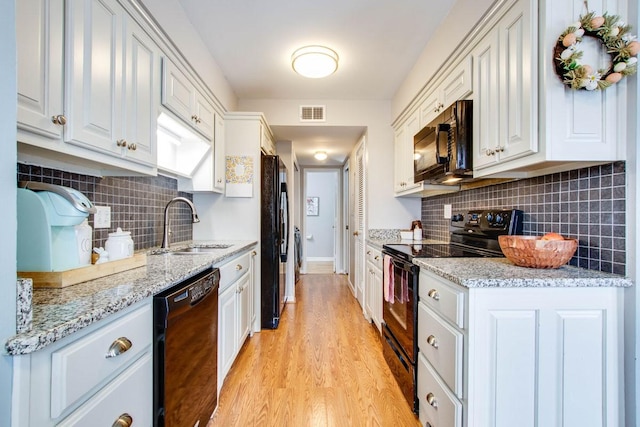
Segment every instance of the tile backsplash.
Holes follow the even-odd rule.
[[[162,239],[165,206],[173,197],[180,196],[193,200],[192,194],[177,191],[177,179],[162,176],[150,177],[96,177],[37,166],[17,163],[17,181],[36,181],[71,187],[81,192],[91,200],[95,205],[111,207],[111,228],[93,230],[93,247],[103,247],[109,233],[114,232],[118,226],[125,231],[131,231],[136,250],[160,246]],[[170,243],[192,240],[192,223],[190,210],[183,202],[172,206],[170,212]],[[93,215],[89,215],[89,223],[93,227]]]
[[[443,205],[451,203],[453,211],[474,208],[492,208],[503,207],[520,209],[524,212],[523,235],[541,235],[551,231],[579,240],[579,247],[569,264],[585,268],[625,275],[626,251],[625,240],[626,234],[625,215],[626,179],[624,161],[608,164],[521,180],[422,199],[421,219],[423,223],[425,238],[448,241],[449,220],[443,218]]]

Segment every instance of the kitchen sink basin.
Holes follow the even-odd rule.
[[[226,249],[232,246],[234,246],[230,244],[208,244],[204,245],[173,250],[159,250],[151,252],[152,255],[159,255],[163,254],[176,255],[195,255],[209,253],[217,251],[222,249]]]

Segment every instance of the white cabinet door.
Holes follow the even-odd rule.
[[[31,132],[28,136],[38,135],[57,140],[61,139],[63,126],[59,120],[56,124],[52,118],[64,115],[63,104],[63,54],[64,6],[62,0],[19,0],[16,4],[17,67],[18,71],[17,88],[18,101],[17,122],[18,130],[25,130]],[[20,133],[18,139],[22,140]]]
[[[178,67],[167,58],[163,58],[162,62],[163,66],[162,104],[172,111],[186,123],[191,127],[204,135],[209,142],[214,139],[215,116],[214,107],[200,91]]]
[[[537,140],[534,136],[534,99],[536,95],[533,71],[531,35],[532,35],[529,1],[519,1],[502,17],[496,26],[476,46],[472,54],[475,65],[474,72],[474,141],[473,146],[474,172],[500,163],[535,153],[538,149]]]
[[[236,343],[238,334],[237,329],[237,322],[238,310],[235,285],[231,285],[219,295],[218,317],[218,390],[220,390],[225,377],[234,361],[236,350]]]
[[[375,268],[373,274],[373,291],[374,295],[373,312],[373,318],[374,322],[380,331],[382,330],[381,328],[383,317],[383,275],[382,270]]]
[[[444,79],[442,84],[439,87],[441,102],[440,101],[441,108],[446,108],[451,105],[456,101],[466,98],[472,91],[472,65],[473,61],[472,56],[469,55]],[[423,126],[427,124],[428,123],[424,123]]]
[[[215,128],[214,132],[215,136],[214,143],[214,159],[213,188],[215,192],[224,193],[226,180],[225,177],[226,172],[225,149],[225,144],[224,117],[219,114],[215,114]]]
[[[477,169],[495,164],[498,160],[495,150],[499,132],[498,75],[498,31],[494,30],[485,36],[476,47],[472,53],[475,66],[474,73],[473,140],[473,166]]]
[[[236,346],[237,352],[241,348],[245,340],[249,334],[250,325],[249,320],[250,293],[249,289],[251,282],[251,277],[249,272],[239,279],[236,285],[237,289],[238,307],[238,327],[237,329],[238,333]]]
[[[395,168],[394,172],[395,182],[394,186],[396,193],[404,192],[418,187],[421,185],[414,182],[414,160],[413,156],[414,150],[414,136],[420,129],[420,113],[416,110],[395,134],[395,140],[394,153],[395,157],[394,162]]]
[[[123,61],[123,11],[116,0],[88,0],[68,3],[67,38],[67,71],[65,104],[69,122],[65,127],[65,141],[107,153],[119,155],[121,151],[121,141],[123,137],[121,128],[123,107],[123,78],[125,71]]]
[[[534,53],[532,49],[532,33],[529,1],[518,1],[500,21],[498,26],[500,51],[499,60],[499,110],[499,140],[495,150],[499,153],[500,161],[516,158],[537,151],[537,140],[533,135],[533,109],[536,86],[533,82],[535,77],[532,59]]]
[[[404,164],[405,144],[404,140],[405,130],[403,125],[394,133],[394,191],[397,193],[402,192],[406,186],[406,182],[404,180]]]
[[[125,86],[126,106],[124,119],[126,131],[125,136],[126,146],[121,147],[123,154],[131,161],[152,165],[156,163],[156,142],[158,107],[160,88],[160,54],[159,50],[151,38],[130,18],[126,16],[126,35],[125,46],[126,82]]]

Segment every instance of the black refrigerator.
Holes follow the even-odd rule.
[[[288,242],[289,214],[287,184],[287,170],[279,156],[267,155],[261,155],[261,328],[266,329],[277,329],[285,302],[286,274],[286,265],[288,253]]]

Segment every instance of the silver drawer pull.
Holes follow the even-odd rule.
[[[428,296],[431,298],[435,300],[439,300],[439,294],[437,290],[435,289],[431,289],[430,291],[429,289]]]
[[[243,266],[242,268],[242,265],[238,264],[236,266],[236,270],[238,271],[242,270]]]
[[[427,403],[432,406],[432,407],[437,409],[438,405],[438,403],[434,394],[432,393],[428,393],[426,397]]]
[[[112,425],[112,427],[128,427],[132,426],[133,420],[132,416],[127,413],[123,413]]]
[[[374,259],[377,260],[379,260],[379,256],[376,255]]]
[[[129,350],[132,346],[132,342],[128,338],[124,337],[120,337],[113,342],[110,347],[105,357],[110,358],[118,356],[124,353]]]
[[[437,349],[438,347],[438,343],[436,337],[433,335],[429,335],[426,340],[428,344]]]

